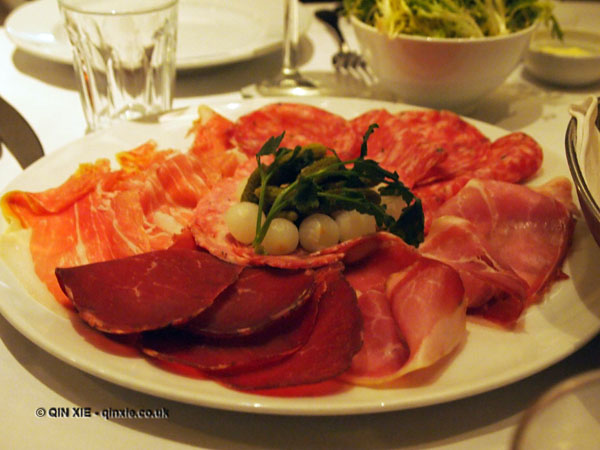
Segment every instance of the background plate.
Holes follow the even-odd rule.
[[[181,70],[208,67],[247,60],[275,50],[282,44],[283,24],[283,2],[279,0],[254,0],[250,2],[245,0],[180,0],[177,57],[177,68]],[[71,47],[61,19],[56,0],[36,0],[24,4],[13,11],[6,19],[5,25],[9,38],[22,50],[42,58],[71,65],[72,60]],[[308,8],[299,5],[299,30],[302,35],[308,28],[312,17]]]
[[[288,415],[334,415],[367,413],[406,409],[459,399],[509,384],[533,374],[566,357],[589,341],[600,329],[600,266],[600,251],[583,223],[578,221],[572,248],[565,264],[568,280],[556,283],[541,303],[530,308],[513,332],[473,323],[468,323],[468,336],[464,345],[435,367],[404,378],[395,388],[377,389],[354,387],[321,397],[278,397],[243,393],[225,388],[211,381],[195,379],[163,370],[141,357],[116,351],[117,345],[83,325],[81,321],[41,293],[33,295],[26,292],[6,266],[0,262],[0,311],[15,328],[40,347],[69,364],[98,377],[141,392],[187,403],[229,410]],[[121,150],[134,147],[151,138],[156,140],[160,147],[187,148],[190,142],[185,135],[196,115],[196,107],[168,113],[149,123],[125,123],[108,130],[91,134],[37,161],[11,183],[7,189],[39,190],[57,185],[74,172],[79,163],[109,156]],[[391,111],[415,108],[404,105],[364,100],[317,98],[305,101],[350,118],[372,108],[386,108]],[[240,102],[208,103],[218,112],[232,119],[277,99],[258,99]],[[546,151],[543,176],[533,183],[557,175],[568,175],[564,156]],[[471,121],[492,139],[508,133],[504,130],[484,123]],[[7,228],[4,220],[0,218],[0,232]]]

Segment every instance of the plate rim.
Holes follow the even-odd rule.
[[[60,40],[55,44],[46,46],[41,42],[30,41],[19,36],[24,32],[14,27],[29,14],[35,14],[43,8],[52,8],[56,0],[35,0],[20,5],[9,13],[4,23],[4,27],[9,38],[16,48],[36,57],[62,64],[71,65],[72,59],[70,47],[66,47]],[[203,69],[247,61],[274,52],[282,46],[283,38],[270,40],[266,39],[262,45],[249,48],[242,52],[234,52],[227,54],[217,53],[207,58],[201,55],[195,56],[181,57],[176,59],[176,67],[178,71],[186,71],[198,69]],[[305,35],[312,21],[312,15],[310,9],[305,5],[299,3],[299,29],[300,35]],[[206,2],[220,4],[219,0],[179,0],[183,3]],[[61,24],[56,22],[49,25],[49,33],[56,37],[51,29]],[[242,0],[229,0],[237,2],[241,7],[248,4]]]
[[[393,401],[346,406],[328,406],[327,396],[323,405],[314,406],[315,398],[281,398],[233,391],[231,399],[224,401],[213,396],[209,398],[187,397],[183,390],[173,391],[164,386],[136,382],[131,376],[124,379],[102,367],[95,367],[49,342],[42,332],[27,322],[27,315],[23,316],[23,308],[30,308],[29,313],[41,308],[37,313],[43,315],[54,314],[49,309],[27,293],[21,285],[15,286],[0,278],[0,293],[7,292],[26,299],[25,304],[19,306],[0,298],[0,313],[22,334],[39,347],[68,364],[107,381],[139,392],[194,405],[241,412],[299,416],[350,415],[394,411],[438,404],[469,397],[513,383],[536,373],[565,358],[589,342],[600,330],[600,316],[593,327],[580,336],[564,342],[564,348],[558,353],[545,357],[542,363],[530,364],[520,370],[509,372],[509,376],[496,376],[491,381],[475,383],[467,391],[451,389],[440,398],[440,394],[426,395],[416,400],[401,402]],[[351,110],[359,107],[376,106],[397,109],[424,109],[416,106],[373,100],[329,98],[313,98],[298,100],[305,103],[327,108],[339,103]],[[266,103],[289,100],[270,98],[249,100],[210,100],[203,103],[219,111],[249,111]],[[22,173],[29,173],[44,165],[46,161],[68,154],[70,150],[94,137],[114,133],[112,128],[94,133],[75,140],[37,161]],[[188,119],[194,116],[198,105],[192,105],[161,115],[156,123],[175,123],[179,121],[189,125]],[[193,380],[194,384],[207,382],[219,392],[232,393],[231,389],[219,387],[217,383],[209,380]],[[476,125],[506,133],[502,128],[475,120],[464,118]],[[19,175],[8,184],[1,194],[15,188],[23,175]],[[469,323],[469,332],[478,331],[479,324]],[[181,381],[181,377],[167,372],[162,369],[157,369],[166,376],[174,376]],[[138,124],[122,124],[117,126],[131,127],[144,126]],[[1,270],[8,270],[5,263],[0,259]],[[79,161],[87,160],[80,156]],[[369,389],[352,387],[359,390]],[[0,217],[0,224],[5,220]],[[138,361],[145,360],[139,356]],[[186,386],[189,382],[180,383]]]

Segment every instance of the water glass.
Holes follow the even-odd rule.
[[[171,108],[175,79],[178,0],[58,0],[59,5],[73,50],[74,66],[78,81],[80,95],[85,117],[89,130],[104,128],[119,120],[129,120],[165,111]]]
[[[596,370],[565,380],[540,397],[525,413],[517,429],[513,445],[513,450],[535,450],[539,449],[550,450],[595,450],[600,448],[600,370]]]

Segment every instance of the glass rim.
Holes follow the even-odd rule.
[[[137,7],[132,7],[130,2],[126,1],[114,1],[110,2],[114,7],[101,6],[106,3],[101,0],[58,0],[59,7],[74,12],[84,14],[104,15],[108,16],[121,15],[131,15],[144,14],[170,8],[177,4],[179,0],[154,0],[137,3]]]
[[[600,380],[600,369],[593,369],[571,377],[560,382],[545,392],[530,406],[526,409],[520,420],[514,435],[511,448],[514,450],[518,450],[518,445],[522,440],[525,434],[526,429],[535,417],[542,409],[551,404],[560,398],[579,388]]]

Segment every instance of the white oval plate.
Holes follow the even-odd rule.
[[[600,329],[600,268],[597,263],[600,258],[600,251],[583,223],[578,222],[573,244],[565,264],[565,270],[570,279],[556,283],[541,303],[529,308],[515,331],[507,331],[474,323],[468,323],[468,336],[464,345],[440,364],[416,376],[407,376],[398,387],[383,389],[355,387],[324,396],[310,397],[277,397],[239,392],[225,388],[215,382],[183,376],[161,369],[141,356],[125,356],[100,348],[109,341],[103,340],[55,302],[29,295],[5,265],[0,262],[0,311],[13,326],[37,345],[69,364],[98,377],[134,390],[177,401],[228,410],[287,415],[337,415],[370,413],[411,408],[440,403],[473,395],[509,384],[536,373],[571,354],[590,340]],[[156,123],[125,123],[108,130],[89,135],[39,160],[11,182],[7,189],[39,190],[58,185],[77,168],[78,163],[112,155],[121,150],[134,147],[151,138],[156,140],[160,146],[185,149],[190,142],[185,135],[196,115],[196,108],[190,108],[165,114]],[[392,111],[414,108],[410,106],[365,100],[314,98],[306,101],[349,118],[372,108],[386,108]],[[209,103],[215,110],[229,118],[234,119],[275,99],[259,99],[240,102]],[[544,178],[556,175],[569,175],[564,156],[545,150]],[[508,133],[504,130],[481,122],[472,122],[493,139]],[[0,230],[4,230],[7,224],[0,218]]]
[[[177,54],[177,68],[181,70],[208,67],[247,60],[266,54],[280,47],[283,37],[283,3],[279,0],[254,0],[250,2],[243,0],[180,0]],[[72,53],[66,31],[63,26],[56,0],[36,0],[25,3],[11,12],[4,23],[10,39],[22,50],[42,58],[71,65]],[[301,35],[307,30],[312,18],[309,10],[301,5],[299,9],[299,28]]]

